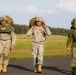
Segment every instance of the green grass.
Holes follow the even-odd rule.
[[[52,35],[52,36],[46,38],[46,40],[44,46],[45,51],[44,52],[44,57],[46,58],[50,57],[48,58],[52,57],[65,56],[69,56],[70,54],[70,52],[67,52],[66,49],[66,43],[67,37],[65,36]],[[11,51],[10,55],[10,59],[17,60],[30,59],[32,58],[30,50],[32,41],[31,38],[32,37],[28,37],[22,34],[23,35],[17,35],[17,39],[16,44],[14,50]]]

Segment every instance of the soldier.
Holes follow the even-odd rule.
[[[46,35],[50,35],[49,36],[51,35],[51,31],[49,29],[46,24],[42,25],[43,21],[44,20],[40,17],[37,17],[35,22],[35,26],[32,26],[30,30],[26,33],[27,36],[31,36],[32,34],[32,44],[31,53],[33,57],[34,66],[35,66],[34,72],[37,73],[41,73],[42,71],[43,57],[44,47],[44,43]]]
[[[0,72],[7,72],[7,67],[9,60],[9,56],[11,49],[13,49],[15,44],[16,38],[16,36],[14,32],[13,33],[14,28],[10,25],[8,25],[8,21],[7,21],[6,17],[1,17],[0,20]]]
[[[66,43],[68,52],[70,49],[70,44],[71,42],[71,46],[72,58],[71,64],[72,72],[71,70],[72,75],[75,75],[76,73],[75,74],[76,64],[76,18],[74,18],[71,23],[72,25],[71,29],[70,29],[68,34],[67,45]]]

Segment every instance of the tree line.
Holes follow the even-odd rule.
[[[26,32],[30,29],[28,25],[24,25],[14,24],[14,27],[13,25],[15,33],[18,34],[26,34]],[[50,31],[51,29],[52,35],[65,35],[66,36],[67,35],[69,30],[68,29],[60,28],[53,28],[49,27]]]

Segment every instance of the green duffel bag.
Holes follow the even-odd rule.
[[[35,17],[31,19],[30,18],[29,25],[30,29],[32,26],[36,26],[36,22],[35,24],[36,20],[38,21],[41,21],[43,26],[44,24],[45,26],[45,23],[42,18],[43,17]]]
[[[13,24],[13,19],[9,16],[4,16],[7,18],[8,24],[13,26],[14,22]]]
[[[35,22],[37,17],[33,17],[35,18],[30,19],[29,24],[30,29],[32,26],[35,26]]]

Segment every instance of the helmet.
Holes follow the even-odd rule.
[[[0,17],[0,21],[4,21],[3,20],[7,21],[7,18],[5,17]]]
[[[74,24],[76,25],[76,18],[75,18],[71,21],[71,25],[75,25]]]
[[[42,17],[37,17],[36,20],[37,21],[43,22],[43,21]]]

